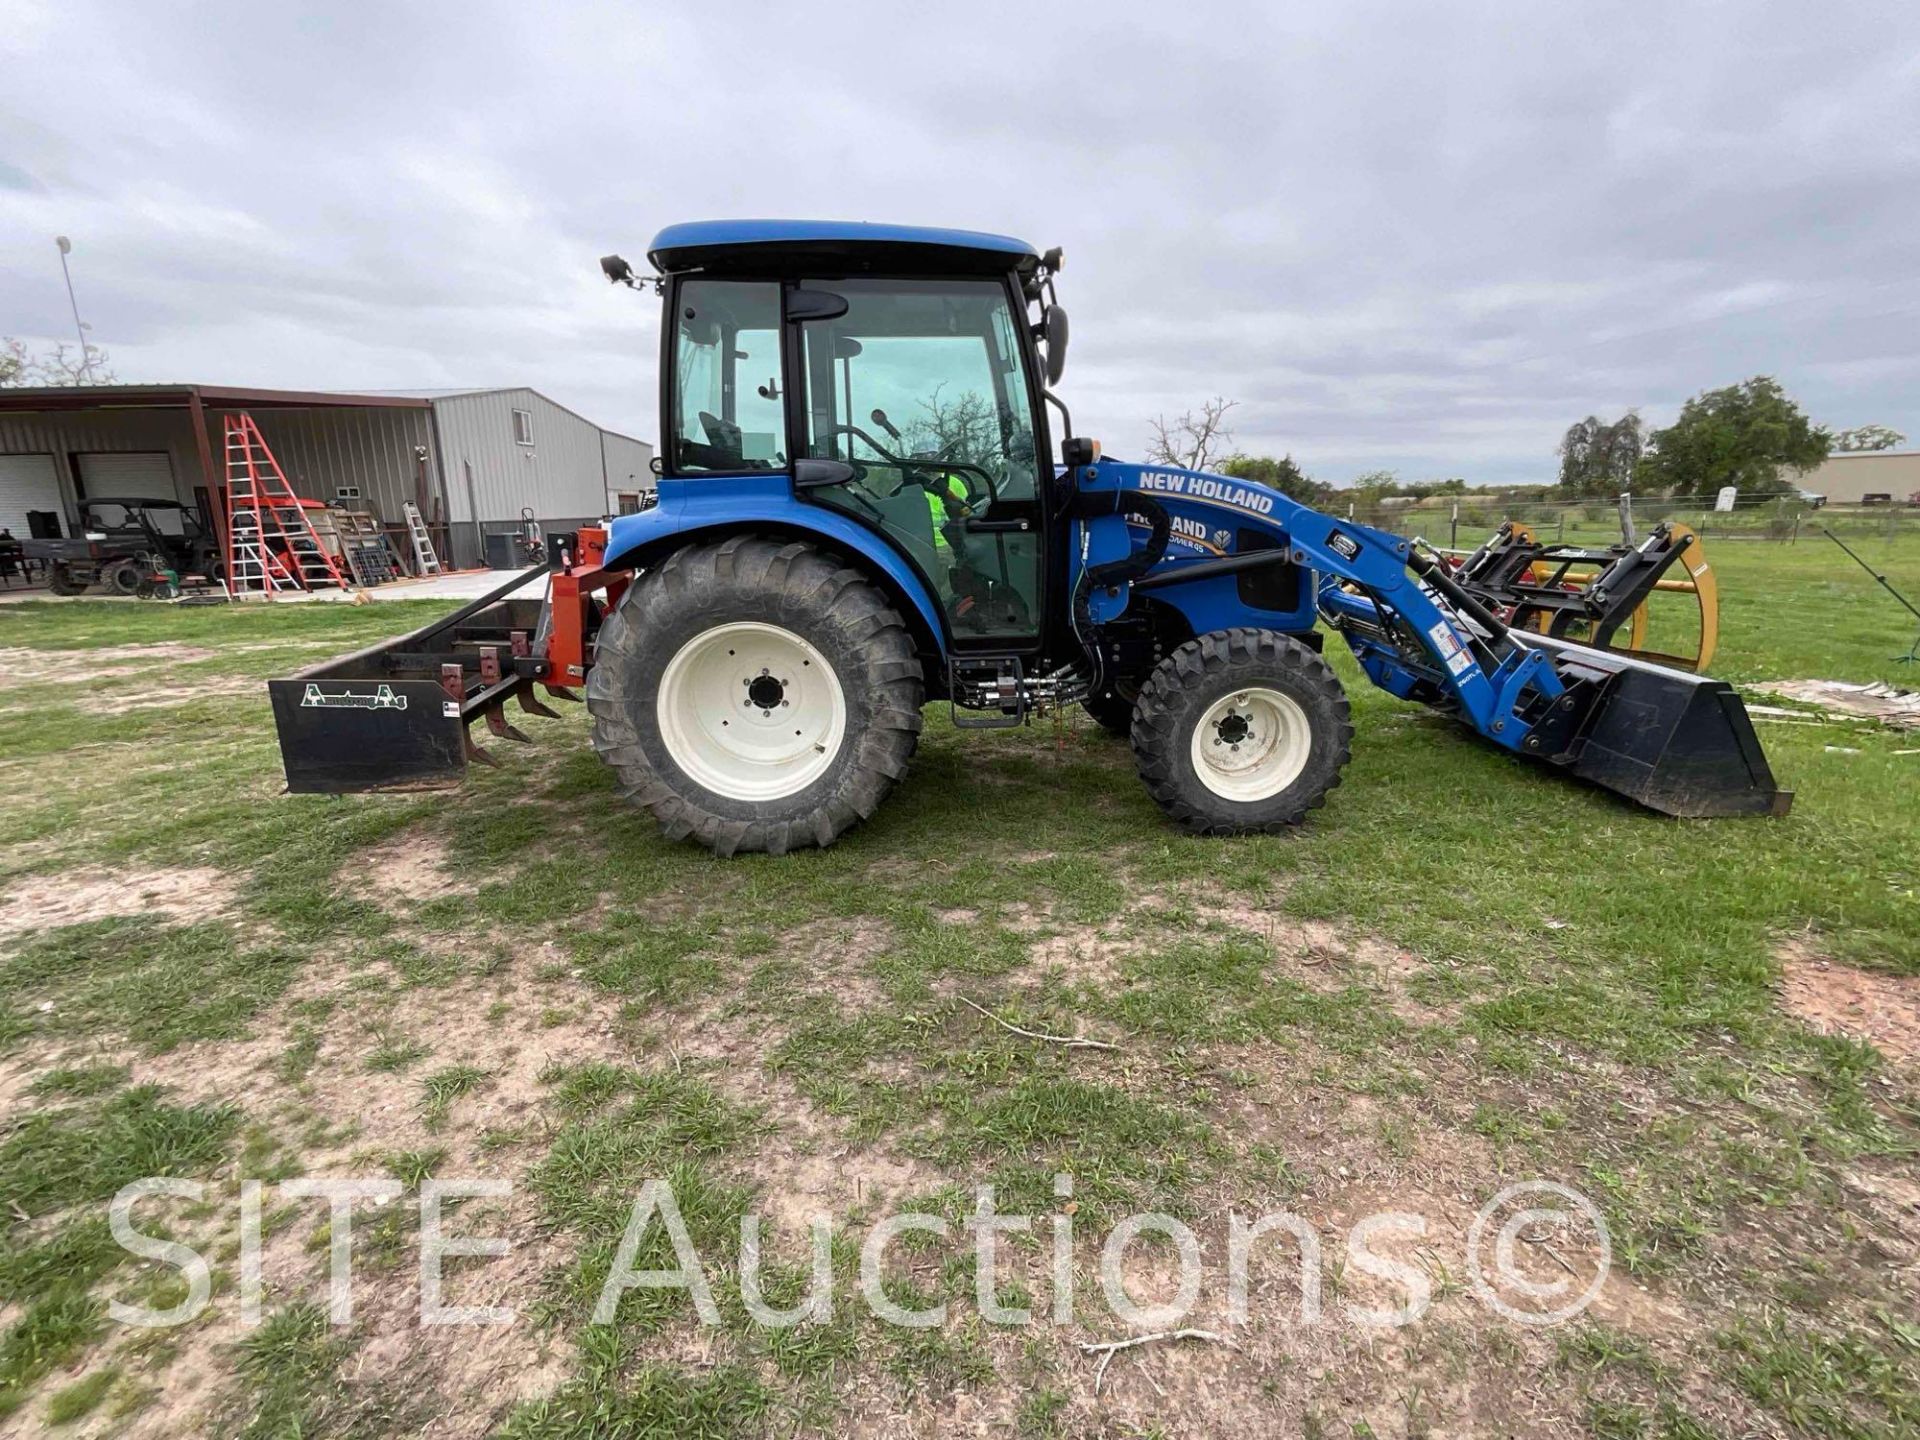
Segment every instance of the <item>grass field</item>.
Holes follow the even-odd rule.
[[[5,607],[0,756],[0,1435],[619,1435],[1407,1436],[1453,1434],[1894,1437],[1920,1428],[1920,1191],[1914,1159],[1920,1128],[1920,738],[1848,725],[1762,725],[1773,768],[1798,799],[1785,821],[1674,823],[1519,765],[1434,716],[1371,691],[1343,658],[1357,733],[1345,785],[1298,835],[1201,842],[1163,824],[1119,745],[1084,721],[962,736],[934,709],[913,772],[878,816],[831,851],[723,862],[666,842],[614,795],[574,710],[457,791],[337,800],[283,797],[261,679],[414,625],[433,611],[399,604],[199,610],[80,602]],[[1805,543],[1724,545],[1721,676],[1904,680],[1905,617],[1835,550]],[[888,1292],[905,1305],[950,1302],[944,1324],[908,1330],[869,1317],[848,1288],[870,1223],[898,1210],[962,1219],[984,1183],[1004,1210],[1072,1220],[1077,1302],[1069,1324],[1000,1325],[981,1314],[967,1246],[910,1234],[889,1253]],[[1477,1298],[1464,1249],[1472,1215],[1504,1185],[1540,1177],[1576,1188],[1605,1215],[1614,1262],[1590,1309],[1553,1329],[1505,1319]],[[1106,1230],[1142,1209],[1175,1215],[1199,1235],[1207,1278],[1188,1323],[1232,1339],[1139,1346],[1098,1365],[1079,1345],[1126,1337],[1092,1280]],[[707,1262],[720,1324],[704,1326],[681,1291],[630,1291],[605,1325],[589,1319],[636,1193],[665,1177]],[[155,1330],[114,1324],[107,1303],[168,1307],[186,1294],[177,1268],[126,1254],[107,1233],[106,1199],[148,1174],[204,1180],[203,1198],[149,1202],[138,1223],[191,1243],[211,1260],[212,1303],[190,1324]],[[510,1325],[418,1326],[419,1187],[437,1176],[511,1181],[450,1210],[449,1231],[512,1240],[507,1257],[447,1261],[450,1302],[512,1307]],[[1223,1283],[1228,1217],[1287,1209],[1322,1235],[1321,1324],[1302,1325],[1299,1264],[1262,1241],[1248,1324],[1230,1327]],[[791,1304],[805,1287],[805,1215],[834,1214],[832,1317],[783,1331],[752,1323],[735,1284],[743,1211],[767,1213],[767,1302]],[[328,1209],[276,1188],[303,1174],[394,1180],[407,1199],[355,1211],[353,1323],[327,1324]],[[1370,1329],[1354,1310],[1396,1303],[1407,1286],[1347,1262],[1353,1222],[1386,1209],[1423,1216],[1427,1231],[1373,1245],[1426,1277],[1432,1307],[1411,1326]],[[242,1180],[267,1181],[264,1324],[241,1323],[237,1206]],[[1053,1312],[1049,1228],[1002,1239],[1000,1302]],[[1547,1222],[1516,1247],[1535,1280],[1593,1270],[1576,1234]],[[1126,1272],[1142,1304],[1170,1294],[1171,1252],[1143,1241]],[[1920,593],[1920,542],[1866,549],[1909,593]],[[656,1228],[636,1263],[672,1263]],[[1112,1045],[1069,1047],[1007,1027]]]

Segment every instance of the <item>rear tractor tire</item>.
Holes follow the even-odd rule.
[[[1144,685],[1133,713],[1132,742],[1139,773],[1150,794],[1170,818],[1192,832],[1215,835],[1278,832],[1300,823],[1340,781],[1352,734],[1348,702],[1337,678],[1319,654],[1285,634],[1249,627],[1207,633],[1181,645],[1160,663]]]
[[[924,679],[911,637],[886,595],[863,574],[809,544],[737,535],[721,542],[689,545],[638,577],[601,628],[586,688],[594,748],[618,775],[623,795],[654,815],[668,839],[694,839],[721,856],[828,845],[873,813],[906,771],[921,732]]]

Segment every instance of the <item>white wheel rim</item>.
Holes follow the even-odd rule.
[[[1226,800],[1244,803],[1265,800],[1285,790],[1303,773],[1311,751],[1311,729],[1303,708],[1289,696],[1271,688],[1251,687],[1228,694],[1208,708],[1193,732],[1191,747],[1193,768],[1204,786]]]
[[[846,706],[841,684],[825,657],[801,637],[781,627],[759,622],[734,622],[709,629],[682,645],[662,674],[657,700],[658,727],[671,759],[696,783],[723,797],[743,801],[773,801],[798,793],[825,773],[839,753],[846,733]]]

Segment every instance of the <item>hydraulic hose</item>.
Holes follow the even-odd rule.
[[[1090,689],[1097,694],[1104,680],[1104,659],[1090,611],[1090,595],[1095,586],[1117,586],[1143,577],[1163,559],[1171,534],[1170,514],[1152,497],[1137,489],[1115,490],[1077,494],[1069,512],[1077,520],[1134,512],[1146,517],[1151,527],[1146,547],[1116,560],[1083,568],[1071,601],[1071,617],[1074,630],[1091,660],[1094,671]]]

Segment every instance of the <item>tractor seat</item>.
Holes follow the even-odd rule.
[[[895,496],[869,495],[873,503],[880,511],[885,527],[894,538],[904,545],[911,557],[925,574],[938,580],[943,574],[948,562],[940,558],[935,542],[933,523],[925,492],[917,486],[909,486]]]

